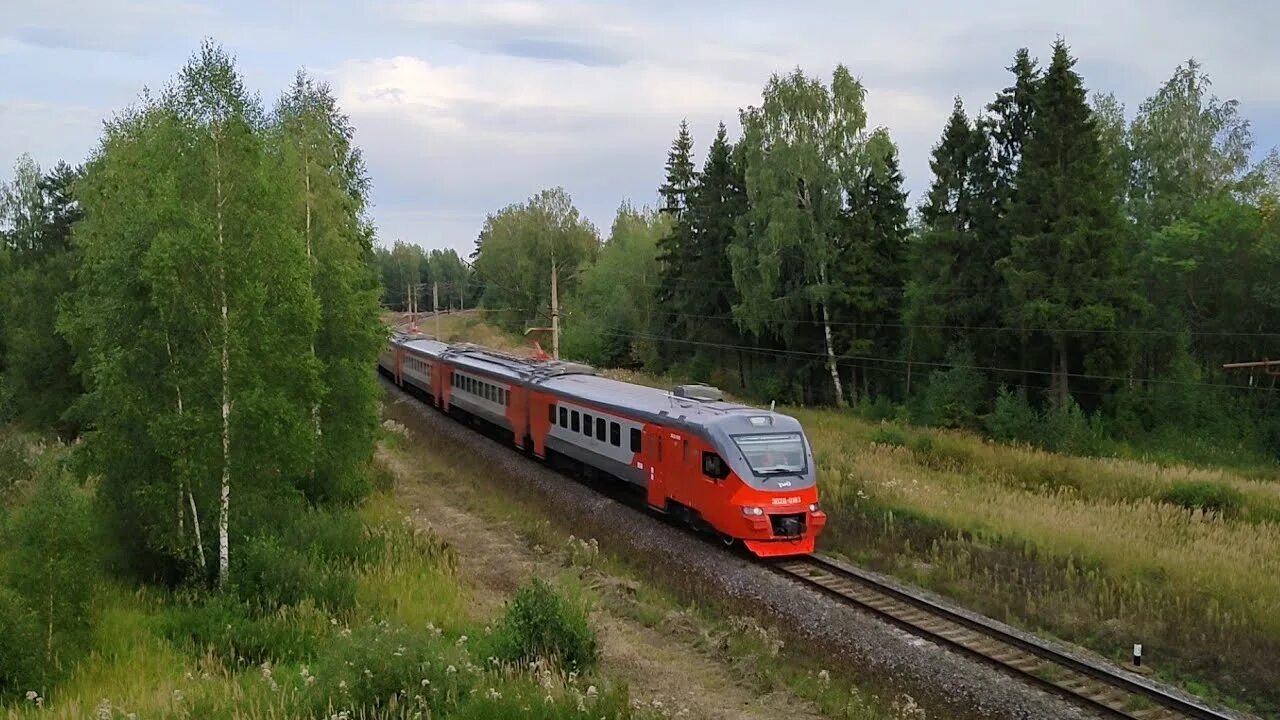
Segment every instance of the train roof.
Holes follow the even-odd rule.
[[[621,413],[694,429],[721,429],[727,432],[800,431],[799,423],[794,418],[767,410],[718,399],[718,391],[713,395],[698,393],[696,389],[715,390],[704,386],[695,386],[692,395],[702,395],[705,399],[678,395],[674,392],[599,376],[590,366],[565,361],[538,361],[467,343],[447,344],[426,336],[397,335],[393,342],[431,357],[446,359],[458,366],[539,388],[551,394],[604,407]]]

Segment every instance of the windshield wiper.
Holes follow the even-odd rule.
[[[756,474],[763,475],[795,474],[803,472],[803,467],[791,466],[772,466],[774,467],[760,468],[755,470]]]

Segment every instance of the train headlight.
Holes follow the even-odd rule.
[[[743,515],[749,517],[757,517],[762,516],[766,513],[763,508],[755,506],[743,506],[742,511]]]
[[[820,508],[818,503],[813,503],[809,505],[809,513],[815,513],[819,512]]]

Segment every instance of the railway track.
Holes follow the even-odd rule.
[[[942,606],[934,602],[886,584],[868,574],[816,556],[775,561],[770,565],[776,572],[847,603],[869,611],[917,635],[998,666],[1049,691],[1068,698],[1111,717],[1135,720],[1236,720],[1238,716],[1217,711],[1159,688],[1126,672],[1090,663]]]

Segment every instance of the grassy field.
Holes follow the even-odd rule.
[[[455,551],[437,537],[412,525],[397,500],[384,490],[355,510],[316,511],[299,525],[303,554],[271,553],[246,545],[237,556],[241,581],[253,587],[220,593],[130,587],[113,578],[94,589],[91,636],[86,653],[51,687],[22,688],[8,698],[0,697],[0,716],[10,720],[180,718],[531,718],[649,718],[657,714],[633,707],[625,687],[595,670],[594,635],[581,600],[535,583],[521,588],[503,610],[480,613],[458,571]],[[22,504],[10,486],[4,495],[11,512]],[[291,530],[282,532],[281,544],[293,543]],[[16,453],[0,460],[21,461]]]
[[[1227,470],[1131,460],[1074,457],[994,443],[972,434],[871,422],[831,409],[779,408],[801,419],[815,448],[824,503],[832,519],[819,547],[929,588],[998,619],[1084,645],[1121,662],[1134,643],[1143,643],[1146,663],[1160,675],[1197,693],[1270,716],[1280,716],[1280,569],[1280,484],[1274,466]],[[520,344],[474,318],[455,318],[445,334],[513,347]],[[666,388],[673,380],[626,371],[606,371],[616,378]]]

